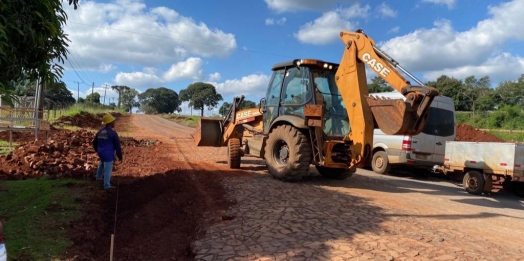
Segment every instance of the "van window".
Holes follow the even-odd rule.
[[[455,122],[454,115],[453,111],[447,110],[440,108],[430,107],[429,112],[428,118],[423,131],[422,132],[429,135],[441,136],[442,137],[451,136],[455,134]]]

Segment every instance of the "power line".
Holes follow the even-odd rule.
[[[150,34],[125,30],[99,26],[87,24],[74,22],[68,22],[74,24],[79,24],[84,26],[88,26],[96,28],[106,29],[111,30],[118,31],[135,34],[147,36],[173,40],[177,41],[203,45],[209,46],[220,47],[226,49],[231,49],[226,46],[222,45],[211,44],[194,41],[186,40],[172,37],[156,35],[154,34]],[[247,52],[261,54],[276,56],[290,58],[296,58],[291,56],[271,53],[249,50],[238,48],[231,48],[234,50]]]

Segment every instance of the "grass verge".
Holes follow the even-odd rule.
[[[18,146],[18,143],[14,142],[12,142],[12,147],[9,147],[9,142],[7,141],[0,140],[0,155],[4,154],[8,154],[10,152],[17,146]]]
[[[169,120],[188,127],[196,127],[198,122],[199,116],[195,116],[177,115],[171,115],[163,114],[162,117]]]
[[[66,179],[53,180],[45,178],[35,179],[9,181],[0,181],[0,217],[4,222],[4,237],[10,260],[50,260],[54,258],[59,258],[72,243],[67,236],[68,223],[82,216],[81,204],[76,201],[81,194],[74,191],[79,189],[85,181]]]
[[[511,142],[524,142],[524,133],[520,132],[515,132],[501,131],[491,130],[488,132],[506,141]]]

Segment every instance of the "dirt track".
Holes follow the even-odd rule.
[[[225,260],[230,257],[239,260],[271,259],[288,260],[324,259],[328,260],[365,259],[390,260],[428,259],[443,260],[517,260],[524,255],[520,242],[524,236],[522,232],[524,209],[518,198],[501,194],[488,197],[481,197],[465,194],[462,189],[447,181],[439,179],[419,181],[404,177],[380,176],[362,169],[352,178],[342,182],[330,181],[317,176],[310,181],[293,184],[276,181],[267,175],[262,161],[254,158],[244,158],[241,173],[225,169],[225,148],[195,148],[189,135],[192,130],[153,116],[133,115],[133,123],[141,123],[138,133],[164,142],[169,148],[168,153],[160,155],[166,162],[175,159],[174,165],[196,181],[195,189],[208,198],[202,202],[206,208],[227,206],[227,201],[220,201],[224,205],[216,205],[220,193],[229,192],[229,199],[236,203],[227,214],[214,215],[218,220],[225,219],[207,229],[207,234],[192,244],[198,260]],[[159,224],[156,242],[144,247],[148,251],[156,251],[168,241],[160,236],[167,234]],[[223,191],[218,186],[211,190],[206,186],[218,184],[217,177],[222,177]],[[180,209],[167,207],[175,214]]]
[[[89,217],[72,225],[75,246],[68,254],[78,260],[107,260],[111,233],[115,233],[115,260],[362,260],[522,260],[524,253],[520,243],[524,237],[524,205],[520,198],[502,194],[480,197],[466,194],[461,187],[443,179],[416,180],[406,177],[377,175],[369,171],[359,170],[355,176],[345,181],[327,180],[318,176],[300,183],[285,183],[274,180],[266,173],[263,162],[255,158],[243,158],[242,170],[233,171],[226,168],[225,148],[197,148],[189,135],[193,130],[154,116],[134,115],[120,117],[117,127],[125,129],[127,134],[135,139],[160,140],[155,146],[124,147],[125,163],[116,166],[114,183],[119,186],[118,192],[105,193],[94,181],[83,201]],[[118,213],[115,226],[115,203],[118,195]]]

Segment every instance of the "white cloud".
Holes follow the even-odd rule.
[[[114,78],[115,84],[120,85],[124,85],[129,86],[133,88],[148,87],[152,87],[162,83],[164,81],[156,75],[145,72],[119,72]]]
[[[331,43],[335,41],[339,38],[339,34],[341,30],[352,30],[355,28],[356,22],[349,21],[349,19],[359,17],[367,17],[370,7],[367,5],[362,7],[358,3],[350,7],[341,9],[337,9],[333,11],[326,12],[320,17],[311,22],[302,25],[298,32],[293,35],[302,43],[308,43],[316,45],[321,45]]]
[[[392,28],[387,32],[390,33],[397,33],[399,31],[400,27],[398,26],[396,26]]]
[[[164,7],[147,8],[144,0],[114,0],[109,3],[104,3],[89,1],[83,2],[76,11],[70,5],[65,6],[69,17],[65,31],[71,41],[69,49],[78,63],[77,69],[97,69],[104,64],[127,63],[143,66],[156,66],[167,63],[172,63],[180,61],[191,55],[196,56],[209,57],[213,56],[226,57],[237,48],[235,35],[216,28],[211,28],[203,23],[181,15],[174,10]]]
[[[241,95],[257,97],[260,99],[264,96],[270,79],[270,76],[263,74],[250,74],[252,75],[245,76],[240,79],[233,79],[227,80],[221,83],[209,82],[209,83],[214,85],[219,93],[223,95],[232,95],[236,96]]]
[[[495,70],[494,63],[500,62],[502,67],[504,60],[499,57],[505,57],[518,65],[522,58],[518,57],[510,57],[506,54],[501,56],[500,50],[502,45],[511,40],[524,41],[524,17],[521,12],[524,8],[524,0],[515,0],[496,6],[491,6],[487,9],[491,17],[481,21],[474,27],[467,31],[460,32],[455,30],[449,21],[443,20],[435,22],[435,27],[428,29],[419,29],[409,34],[393,38],[384,43],[379,43],[380,47],[409,70],[414,68],[421,72],[426,72],[428,76],[444,72],[461,71],[469,71],[469,75],[476,75],[479,68],[487,69],[492,68],[493,73],[503,73],[499,70]],[[512,78],[518,78],[517,74]],[[507,62],[505,66],[510,67]]]
[[[171,82],[183,79],[196,80],[200,80],[203,75],[203,68],[202,70],[203,61],[201,58],[191,57],[186,60],[174,64],[166,71],[162,73],[153,67],[145,67],[142,72],[137,71],[133,72],[118,72],[114,80],[117,85],[126,85],[134,88],[147,87],[152,87],[167,82]]]
[[[220,73],[216,72],[215,73],[209,74],[208,81],[213,82],[219,81],[221,78],[221,77]]]
[[[117,67],[111,64],[101,63],[99,66],[98,71],[104,73],[106,73],[112,71],[117,68]]]
[[[450,9],[454,8],[456,0],[422,0],[422,2],[429,3],[444,5],[445,5]]]
[[[504,53],[489,59],[484,63],[477,65],[468,65],[457,68],[440,70],[429,72],[424,74],[424,78],[433,80],[444,74],[450,76],[460,79],[463,79],[469,76],[474,75],[478,78],[485,76],[490,76],[491,81],[495,83],[508,80],[516,80],[524,71],[524,57],[518,56],[513,56],[508,53]]]
[[[176,63],[178,64],[173,64],[168,71],[164,73],[163,78],[166,81],[174,81],[182,79],[188,79],[197,80],[201,78],[203,73],[202,67],[203,63],[202,59],[193,57],[192,57],[184,61]]]
[[[265,24],[268,25],[283,25],[285,23],[287,19],[284,17],[276,20],[272,18],[268,18],[265,20]]]
[[[394,10],[385,3],[383,3],[377,7],[377,9],[381,16],[386,17],[396,17],[397,13],[398,12]]]
[[[360,0],[264,0],[270,9],[275,11],[279,13],[286,12],[291,12],[303,10],[319,10],[321,11],[326,10],[337,4],[346,4],[351,3],[360,2]]]

